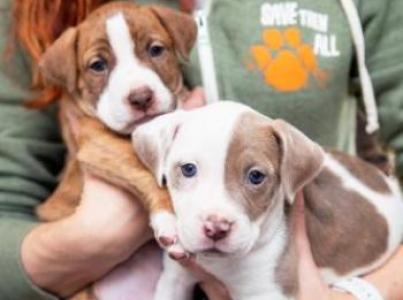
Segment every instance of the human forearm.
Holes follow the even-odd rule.
[[[70,295],[89,283],[99,278],[119,263],[126,259],[139,247],[146,241],[151,238],[151,233],[148,229],[147,222],[147,216],[141,206],[131,197],[124,192],[96,179],[87,178],[80,206],[72,216],[56,222],[41,224],[36,227],[25,237],[21,251],[24,268],[33,282],[42,288],[62,296]]]
[[[26,237],[22,245],[21,253],[23,265],[28,275],[35,284],[44,289],[61,296],[68,296],[105,273],[117,263],[116,256],[111,255],[106,249],[96,249],[99,245],[95,242],[85,245],[85,242],[90,240],[82,230],[77,225],[75,221],[70,218],[54,223],[41,224],[34,228]]]
[[[401,246],[393,257],[383,266],[379,269],[372,273],[366,276],[365,279],[375,285],[383,295],[385,299],[390,300],[399,300],[403,299],[403,246]]]
[[[391,300],[399,300],[403,299],[403,245],[390,260],[384,265],[380,268],[373,272],[365,276],[364,279],[374,285],[379,291],[382,295],[384,299]],[[355,297],[348,294],[335,291],[332,291],[332,300],[355,300]]]
[[[15,216],[10,214],[6,216],[4,213],[0,213],[0,235],[1,239],[0,244],[0,299],[17,300],[21,299],[40,300],[51,300],[55,299],[53,296],[38,288],[30,279],[27,275],[22,265],[20,252],[21,244],[28,231],[31,231],[33,227],[38,223],[28,218],[21,218],[21,216]]]

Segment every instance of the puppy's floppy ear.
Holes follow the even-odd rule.
[[[293,203],[296,192],[316,176],[317,176],[322,169],[325,155],[324,150],[316,143],[311,140],[300,131],[283,120],[277,119],[272,122],[272,127],[281,149],[281,159],[280,174],[286,197],[290,204]]]
[[[175,48],[183,59],[188,60],[189,55],[192,48],[195,42],[197,35],[197,27],[195,22],[191,16],[187,14],[167,8],[162,6],[152,5],[150,8],[158,18],[163,26],[164,26],[174,41]]]
[[[187,113],[179,110],[174,112],[161,116],[136,128],[132,135],[132,140],[134,148],[141,161],[145,164],[148,169],[152,171],[157,180],[158,183],[161,187],[165,185],[165,165],[168,154],[182,123],[184,122]]]
[[[76,87],[77,70],[76,57],[77,35],[77,28],[73,27],[66,30],[46,51],[41,58],[39,63],[39,67],[46,81],[50,83],[64,88],[71,93],[75,91]]]

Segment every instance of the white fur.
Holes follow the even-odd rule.
[[[172,260],[165,254],[163,260],[163,268],[164,270],[159,280],[154,297],[154,300],[185,300],[190,299],[193,291],[194,286],[197,282],[197,279],[185,269],[176,262]]]
[[[274,299],[278,300],[287,299],[282,293],[279,285],[275,277],[275,270],[281,255],[286,245],[287,233],[286,225],[283,210],[283,202],[278,199],[272,199],[278,205],[273,209],[272,213],[263,215],[259,221],[259,235],[249,252],[244,254],[225,257],[210,257],[202,254],[197,256],[197,261],[209,272],[213,274],[221,281],[225,284],[234,300],[247,300]],[[277,195],[278,198],[285,197],[282,195]]]
[[[262,243],[251,251],[245,256],[234,256],[222,257],[202,255],[197,255],[196,260],[202,267],[221,281],[227,287],[232,300],[265,300],[269,299],[282,300],[289,299],[282,294],[279,286],[275,280],[275,269],[279,258],[284,249],[286,243],[285,222],[281,219],[281,225],[270,243]],[[189,294],[185,293],[186,297],[181,298],[167,296],[178,292],[178,290],[186,291],[193,287],[195,280],[189,272],[178,265],[178,263],[165,256],[164,265],[164,271],[157,288],[159,292],[154,300],[174,300],[190,299]],[[175,278],[176,282],[181,282],[182,286],[177,283],[172,286],[173,278]],[[263,238],[269,234],[263,234]],[[183,281],[186,277],[187,281]]]
[[[173,98],[172,94],[163,83],[157,73],[142,64],[135,54],[135,44],[132,38],[129,27],[122,13],[119,13],[106,20],[106,27],[107,37],[111,46],[116,59],[116,64],[109,77],[109,81],[100,97],[96,111],[97,115],[107,126],[116,131],[124,133],[129,133],[133,130],[135,123],[148,116],[151,116],[169,111],[173,105]],[[145,86],[149,87],[154,92],[155,102],[153,106],[146,112],[135,110],[128,103],[127,98],[131,92]]]
[[[152,214],[150,217],[150,224],[154,232],[157,239],[157,240],[162,237],[164,237],[169,238],[173,240],[177,240],[176,232],[176,219],[175,215],[169,212],[163,211]]]
[[[160,244],[161,247],[164,247],[167,252],[179,256],[186,255],[186,251],[181,244],[179,239],[177,235],[177,228],[176,224],[177,220],[176,216],[170,212],[163,211],[152,214],[150,217],[150,225],[153,230],[155,237]],[[172,244],[168,245],[164,245],[161,240],[163,238],[172,240]]]

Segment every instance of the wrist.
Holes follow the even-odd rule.
[[[355,297],[349,294],[347,294],[344,292],[337,291],[335,290],[331,290],[330,293],[330,299],[333,300],[358,300]]]
[[[378,289],[372,284],[368,281],[358,277],[348,277],[350,278],[345,278],[338,281],[332,284],[332,289],[351,295],[354,299],[361,300],[383,300],[384,298]]]

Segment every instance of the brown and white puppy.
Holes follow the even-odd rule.
[[[298,290],[296,274],[296,257],[292,247],[293,233],[288,226],[289,210],[293,203],[296,192],[303,189],[306,205],[306,218],[307,230],[315,261],[320,268],[326,282],[331,283],[343,277],[361,275],[381,265],[396,249],[403,237],[403,202],[397,182],[374,167],[357,158],[337,152],[326,151],[294,127],[282,120],[272,120],[243,105],[224,101],[189,112],[178,111],[158,118],[137,128],[133,135],[136,150],[142,160],[154,173],[160,183],[166,182],[177,218],[177,228],[180,241],[187,250],[196,254],[197,261],[226,285],[233,299],[251,300],[284,299],[294,299]],[[156,300],[187,299],[196,279],[174,261],[166,259],[164,272],[158,284]]]
[[[130,134],[137,123],[143,122],[154,116],[173,110],[176,106],[176,100],[182,96],[185,91],[179,64],[180,58],[187,58],[193,45],[196,34],[195,24],[190,16],[163,7],[153,6],[141,6],[125,2],[115,2],[103,6],[95,11],[82,23],[77,27],[68,29],[46,52],[41,63],[42,72],[48,80],[66,88],[83,110],[96,117],[114,131],[124,134]]]
[[[63,136],[68,149],[67,163],[59,185],[50,198],[37,208],[37,214],[42,221],[51,221],[63,218],[74,212],[80,200],[83,183],[82,171],[87,170],[108,181],[119,185],[135,195],[150,212],[152,225],[158,239],[175,252],[175,231],[169,193],[157,185],[154,178],[137,157],[132,148],[129,134],[139,124],[146,122],[154,117],[174,110],[186,95],[180,67],[180,61],[187,58],[196,37],[196,26],[191,16],[159,6],[139,6],[129,2],[114,2],[103,6],[91,13],[85,21],[76,27],[68,29],[46,52],[41,60],[40,67],[46,79],[51,83],[63,87],[65,92],[60,102],[60,118]],[[75,299],[94,299],[89,289],[73,297]]]
[[[180,104],[187,92],[184,86],[180,65],[181,60],[186,60],[194,43],[197,31],[196,26],[191,16],[161,6],[141,6],[128,2],[114,2],[100,7],[89,15],[87,19],[76,27],[68,29],[46,52],[41,60],[40,67],[46,79],[51,83],[64,87],[65,93],[60,104],[60,117],[63,135],[69,151],[66,167],[60,184],[54,193],[37,211],[41,220],[50,221],[62,218],[72,213],[79,202],[82,188],[82,169],[86,169],[111,182],[118,184],[134,193],[154,215],[159,212],[171,210],[169,196],[165,190],[158,187],[153,178],[138,159],[132,149],[129,135],[136,126],[149,120],[156,116],[172,111]],[[164,225],[173,217],[168,213],[162,213],[152,225],[167,242],[172,241],[173,228]],[[72,118],[76,121],[76,130],[69,125]]]

